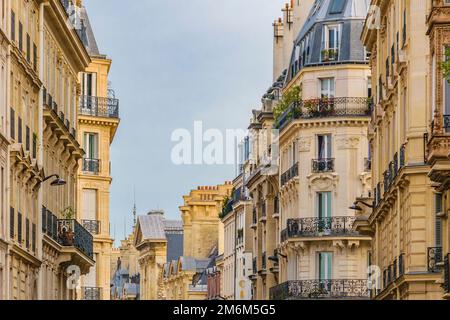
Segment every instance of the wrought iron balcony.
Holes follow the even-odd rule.
[[[287,221],[286,238],[311,237],[334,236],[355,235],[360,235],[355,231],[353,229],[353,225],[357,217],[345,216],[340,217],[322,218],[312,218],[290,219]]]
[[[281,175],[281,184],[282,186],[286,185],[289,181],[298,176],[299,173],[298,168],[298,163],[295,163],[291,168]]]
[[[288,281],[270,289],[270,300],[288,300],[311,299],[369,299],[370,297],[367,280],[353,279],[346,279],[344,280],[304,280]]]
[[[443,256],[442,247],[429,247],[427,250],[427,261],[428,271],[434,273],[440,272],[440,268],[438,264],[443,262]]]
[[[78,221],[71,219],[59,219],[58,222],[58,241],[62,246],[73,247],[77,248],[87,256],[92,259],[93,257],[93,238],[92,234],[83,227]]]
[[[56,216],[49,210],[48,210],[44,207],[42,207],[42,232],[51,238],[56,241],[58,240],[58,220]]]
[[[334,170],[334,159],[330,158],[327,158],[323,159],[318,159],[312,160],[312,172],[316,173],[325,172],[333,172]]]
[[[99,235],[101,231],[100,225],[101,227],[101,222],[97,220],[82,220],[81,222],[84,228],[92,234],[95,235]]]
[[[98,159],[83,158],[83,165],[82,169],[85,173],[86,172],[97,174],[100,172],[100,160]]]
[[[82,287],[81,290],[82,290],[82,294],[83,300],[101,300],[101,295],[102,289],[99,287]]]
[[[112,118],[119,118],[119,100],[114,98],[109,98],[90,96],[80,96],[80,106],[79,111],[81,115],[101,117]]]
[[[332,98],[322,98],[303,100],[294,103],[281,115],[276,124],[276,128],[281,130],[294,120],[299,119],[308,119],[332,117],[353,117],[370,116],[373,106],[372,99],[363,97],[334,97]]]

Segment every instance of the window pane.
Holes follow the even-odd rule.
[[[332,0],[331,8],[330,10],[330,14],[333,14],[342,13],[343,9],[344,11],[344,6],[346,2],[346,0]]]

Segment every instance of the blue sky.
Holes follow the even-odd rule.
[[[182,203],[182,196],[200,185],[215,185],[234,178],[235,167],[228,165],[218,166],[175,166],[171,160],[171,134],[175,129],[184,128],[193,131],[194,121],[203,121],[204,129],[216,128],[221,130],[247,128],[252,109],[259,106],[260,98],[272,81],[272,21],[282,14],[280,10],[285,0],[135,0],[131,1],[107,0],[84,0],[87,8],[100,50],[113,60],[110,80],[120,102],[121,123],[112,147],[111,232],[117,241],[123,238],[124,232],[130,233],[132,226],[133,190],[135,186],[138,214],[143,214],[152,209],[163,209],[169,218],[176,219],[180,217],[178,208]]]

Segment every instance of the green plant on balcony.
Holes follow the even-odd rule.
[[[323,62],[336,61],[338,57],[338,53],[337,49],[325,49],[321,51],[322,59]]]
[[[278,123],[283,114],[284,114],[293,103],[298,102],[301,100],[301,90],[299,86],[295,86],[285,92],[281,100],[273,109],[274,116],[276,124],[277,123]],[[291,117],[296,115],[299,116],[300,110],[296,110],[298,111],[293,111],[292,114],[288,114],[288,118],[290,115]],[[295,110],[298,108],[292,108]]]
[[[232,203],[232,199],[227,195],[228,196],[225,196],[222,202],[222,209],[219,213],[219,218],[221,219],[225,217],[230,211],[230,208]]]
[[[442,71],[443,75],[443,78],[447,80],[448,83],[450,83],[450,47],[447,47],[445,50],[445,61],[441,62],[440,66],[441,66]]]
[[[66,207],[61,213],[61,216],[64,218],[62,219],[71,220],[75,219],[76,215],[76,212],[72,207],[68,206],[70,207]]]

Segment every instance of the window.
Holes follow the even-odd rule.
[[[37,71],[38,58],[37,53],[37,48],[36,44],[33,43],[33,66],[35,71]]]
[[[19,50],[22,51],[23,51],[23,26],[21,22],[19,22],[19,40],[18,38],[19,44]]]
[[[84,136],[84,149],[86,153],[86,158],[91,159],[98,159],[98,135],[94,133],[85,133]]]
[[[11,107],[10,114],[10,127],[11,125],[10,131],[11,139],[15,140],[15,110],[12,108]]]
[[[320,281],[328,280],[332,279],[332,253],[328,252],[320,252],[318,255],[318,267],[319,265],[318,272],[318,276]]]
[[[444,115],[445,117],[450,116],[450,84],[448,83],[448,79],[443,79],[444,93]],[[447,133],[450,129],[450,127],[447,125],[445,129],[446,129]],[[448,51],[448,46],[447,46],[443,48],[444,52],[445,53],[447,49]],[[443,58],[446,59],[448,61],[449,58],[447,57]],[[445,123],[447,121],[444,121],[444,125]]]
[[[442,214],[443,210],[443,198],[442,194],[435,194],[435,246],[438,247],[442,247],[442,220],[439,214]]]
[[[10,207],[10,238],[13,239],[14,239],[15,235],[15,211],[13,207]]]
[[[34,132],[33,134],[33,138],[32,153],[32,157],[35,158],[36,158],[37,154],[37,136]]]
[[[15,33],[16,29],[15,24],[15,12],[13,11],[11,11],[11,40],[14,41],[16,40]]]
[[[343,9],[344,11],[344,5],[345,7],[346,0],[332,0],[332,2],[329,13],[331,14],[335,14],[342,13]]]
[[[321,220],[325,220],[332,217],[332,193],[330,192],[318,192],[317,195],[317,217]]]
[[[318,135],[317,138],[317,157],[319,160],[332,158],[332,139],[331,135]]]
[[[22,143],[23,142],[22,127],[22,121],[21,117],[18,117],[18,143]]]
[[[335,95],[335,87],[334,78],[325,78],[320,80],[320,86],[321,94],[321,98],[333,98]]]
[[[28,218],[26,218],[25,221],[25,238],[26,248],[29,249],[30,247],[30,222]]]
[[[334,61],[338,60],[339,51],[340,45],[340,25],[324,25],[323,43],[322,48],[323,48],[322,55],[322,61]]]
[[[19,211],[18,213],[17,228],[18,233],[17,236],[18,243],[21,244],[22,242],[22,215]]]
[[[26,127],[26,142],[25,140],[26,147],[26,151],[30,151],[30,129],[27,125]]]
[[[83,94],[81,95],[90,96],[96,96],[96,74],[94,73],[84,73],[82,76],[82,90]]]
[[[82,199],[83,203],[82,202],[83,212],[83,220],[97,220],[97,190],[93,189],[83,189],[82,195]]]
[[[30,64],[31,62],[31,40],[29,34],[27,34],[26,40],[27,52],[26,54],[27,60]]]

